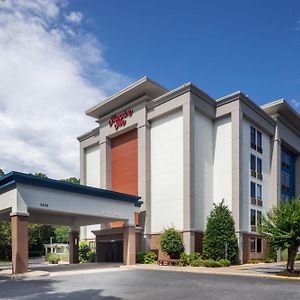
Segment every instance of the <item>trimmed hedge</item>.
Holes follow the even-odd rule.
[[[180,266],[184,266],[203,267],[229,267],[231,264],[229,260],[223,259],[218,260],[208,259],[204,259],[202,258],[200,253],[191,253],[190,255],[186,253],[181,253],[180,258],[178,265]]]
[[[137,263],[146,264],[153,264],[157,262],[157,254],[152,251],[148,251],[144,252],[139,252],[137,255],[136,259]]]

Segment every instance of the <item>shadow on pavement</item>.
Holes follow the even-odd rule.
[[[53,300],[56,299],[89,299],[118,300],[122,300],[122,298],[111,296],[103,296],[104,289],[90,289],[74,291],[69,291],[63,292],[54,288],[54,285],[62,283],[59,281],[50,279],[36,280],[8,280],[0,279],[0,299],[26,299],[35,300],[40,299],[44,300],[49,299]]]

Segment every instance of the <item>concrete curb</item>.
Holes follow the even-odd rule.
[[[146,265],[133,265],[131,266],[121,266],[120,269],[135,270],[143,270],[162,271],[179,272],[199,274],[213,275],[236,276],[252,277],[263,278],[275,279],[296,280],[300,280],[300,277],[285,276],[281,275],[274,274],[258,273],[242,272],[242,269],[239,273],[236,269],[237,268],[226,271],[219,271],[215,268],[195,267],[176,267],[168,266]]]
[[[49,272],[36,270],[37,271],[31,271],[21,274],[12,274],[10,269],[7,273],[6,269],[5,272],[0,272],[0,277],[4,278],[13,279],[30,279],[42,277],[47,276],[51,275],[50,274]]]

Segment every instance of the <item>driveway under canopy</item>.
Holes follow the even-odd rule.
[[[78,263],[78,250],[79,230],[80,226],[95,224],[105,224],[120,220],[124,221],[124,242],[123,261],[127,264],[131,264],[135,263],[135,236],[134,213],[138,211],[142,203],[140,197],[82,185],[46,178],[36,176],[13,171],[5,175],[0,178],[0,220],[4,220],[11,221],[12,231],[12,263],[13,273],[20,273],[27,272],[28,268],[28,223],[62,225],[70,226],[70,234],[69,238],[70,246],[70,263]]]

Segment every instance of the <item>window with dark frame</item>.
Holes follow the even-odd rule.
[[[251,226],[256,226],[256,210],[252,209],[251,210]]]
[[[250,162],[251,172],[251,176],[256,177],[256,158],[252,153],[251,156]]]
[[[257,238],[256,241],[256,251],[257,253],[261,253],[262,251],[262,239],[261,238]]]
[[[257,130],[256,132],[257,136],[257,151],[261,153],[262,153],[262,134],[261,132]]]
[[[258,174],[262,174],[262,160],[259,158],[257,158],[257,172]]]
[[[262,200],[262,185],[258,184],[257,183],[256,191],[257,189],[256,197],[257,199]]]
[[[255,183],[251,181],[251,198],[256,198],[256,184]]]
[[[251,148],[255,150],[256,150],[256,132],[255,127],[254,129],[251,125]]]
[[[256,243],[255,238],[251,238],[250,241],[250,251],[253,253],[257,252],[256,251]]]

